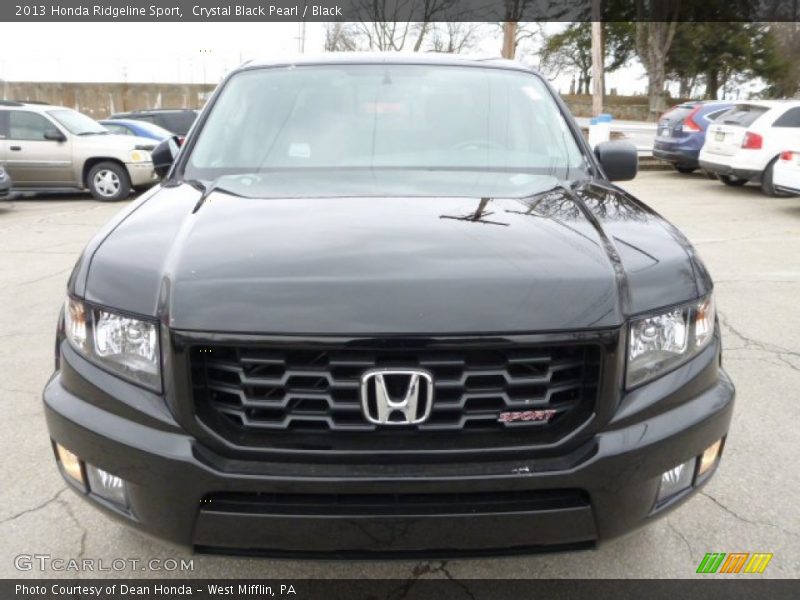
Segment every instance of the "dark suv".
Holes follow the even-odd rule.
[[[191,109],[145,109],[111,115],[108,119],[132,119],[152,123],[178,136],[185,137],[196,119],[198,111]]]
[[[686,102],[676,106],[663,114],[659,119],[657,133],[652,152],[654,157],[671,163],[676,170],[681,173],[690,173],[699,168],[698,158],[705,141],[707,127],[729,109],[733,104],[721,101]]]
[[[165,179],[122,212],[89,243],[70,277],[56,342],[56,371],[43,392],[47,421],[61,474],[84,498],[124,523],[200,551],[326,556],[480,554],[588,547],[651,521],[691,496],[717,469],[731,418],[735,389],[721,368],[721,345],[709,274],[681,232],[609,180],[631,179],[637,168],[635,147],[611,141],[590,152],[568,110],[541,76],[514,62],[428,56],[331,56],[320,61],[249,63],[230,75],[217,90],[179,154],[173,138],[156,147],[153,160]]]

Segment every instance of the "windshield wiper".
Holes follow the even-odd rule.
[[[194,207],[191,214],[196,214],[210,195],[215,192],[220,192],[237,197],[245,197],[245,196],[219,185],[218,180],[215,180],[208,184],[198,179],[186,179],[181,182],[189,185],[201,192],[201,195]]]
[[[86,132],[81,132],[76,135],[80,136],[99,135],[107,135],[111,133],[108,131],[84,131]]]

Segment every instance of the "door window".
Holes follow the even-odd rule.
[[[796,128],[800,127],[800,107],[796,107],[788,110],[774,122],[773,127],[779,127]]]
[[[15,140],[45,141],[45,131],[56,129],[54,125],[44,117],[36,113],[21,111],[10,111],[9,116],[9,138]]]

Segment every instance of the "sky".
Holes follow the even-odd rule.
[[[13,81],[116,82],[215,83],[244,61],[253,58],[287,57],[299,53],[300,23],[136,23],[111,22],[103,23],[0,23],[0,80]],[[616,88],[619,94],[641,93],[645,87],[644,72],[638,64],[607,75],[607,89]],[[324,45],[324,23],[306,23],[305,53],[321,53]],[[499,55],[501,43],[499,27],[487,26],[476,51],[482,54]],[[553,82],[560,92],[565,93],[569,90],[570,77],[561,77]],[[564,23],[546,25],[549,30],[564,27]],[[534,57],[522,57],[523,61],[536,62]]]

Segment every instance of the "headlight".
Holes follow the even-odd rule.
[[[6,172],[4,168],[5,167],[0,166],[0,181],[5,180],[6,176]]]
[[[157,391],[161,390],[159,333],[157,322],[135,318],[101,308],[92,307],[74,298],[67,298],[64,314],[65,335],[73,347],[89,359],[122,377]]]
[[[65,334],[75,348],[84,353],[88,353],[87,322],[87,317],[83,303],[77,301],[68,297],[65,304],[64,317]]]
[[[147,150],[135,149],[130,151],[129,156],[130,162],[134,163],[145,162],[152,162],[151,154]]]
[[[655,378],[692,357],[708,345],[714,334],[715,316],[713,297],[710,295],[700,301],[657,314],[631,321],[629,329],[626,384],[630,388]]]

